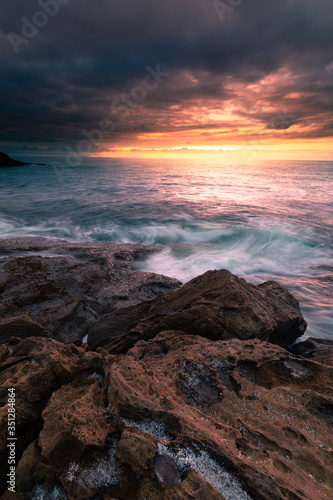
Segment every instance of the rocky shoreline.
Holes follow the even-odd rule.
[[[45,336],[67,343],[71,342],[80,345],[87,330],[99,317],[122,307],[134,305],[180,287],[181,283],[174,279],[150,273],[132,271],[131,266],[135,260],[150,252],[155,252],[156,248],[141,245],[102,243],[80,244],[37,238],[26,238],[0,241],[0,292],[1,296],[0,311],[0,341],[2,342],[19,331],[22,336],[26,330],[31,337],[34,328],[37,336]]]
[[[274,281],[254,286],[225,270],[208,272],[183,285],[177,280],[155,274],[132,271],[133,261],[157,249],[136,245],[105,243],[81,244],[32,238],[0,241],[0,461],[7,469],[8,388],[15,388],[16,420],[16,461],[15,492],[9,492],[6,475],[1,478],[1,499],[16,499],[191,500],[333,499],[333,394],[333,341],[314,339],[290,345],[305,332],[306,324],[295,298]]]

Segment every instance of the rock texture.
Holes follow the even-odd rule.
[[[296,355],[324,364],[333,365],[333,340],[325,339],[314,338],[310,338],[305,341],[294,344],[291,348],[291,352]]]
[[[118,310],[103,316],[88,329],[88,342],[91,347],[105,346],[110,353],[124,353],[140,339],[148,340],[163,330],[174,329],[182,330],[186,333],[200,335],[215,340],[237,338],[244,339],[257,338],[275,343],[285,348],[303,334],[306,328],[306,323],[300,311],[298,303],[291,294],[275,282],[270,281],[258,286],[250,284],[225,270],[209,271],[191,281],[177,290],[141,304]]]
[[[0,338],[4,341],[12,335],[19,336],[28,336],[30,331],[34,335],[47,335],[60,341],[80,343],[89,326],[102,315],[125,305],[133,305],[177,288],[182,284],[176,280],[151,273],[137,272],[130,269],[135,259],[155,250],[141,245],[119,245],[110,243],[78,244],[71,244],[64,242],[54,242],[37,238],[0,241],[0,317],[4,318],[0,323]],[[32,323],[26,325],[27,329],[22,326],[25,321]],[[18,333],[12,333],[16,326]]]
[[[0,460],[4,473],[0,478],[1,500],[69,499],[73,500],[333,500],[333,351],[331,342],[311,339],[292,347],[288,346],[304,332],[306,325],[295,298],[273,281],[254,286],[226,271],[210,271],[181,287],[178,281],[149,273],[138,273],[130,269],[134,260],[152,249],[138,245],[93,244],[85,245],[30,239],[0,242],[0,405]],[[8,388],[15,388],[16,442],[16,493],[7,490],[8,456]],[[86,331],[90,345],[77,345]]]
[[[0,318],[0,343],[4,343],[12,337],[18,337],[22,339],[27,337],[34,336],[47,336],[47,331],[39,324],[35,322],[27,315],[24,315],[11,318]]]
[[[315,359],[296,356],[279,346],[256,339],[213,340],[177,331],[163,331],[151,340],[138,342],[124,355],[111,355],[101,348],[94,352],[85,347],[66,345],[47,338],[10,339],[8,346],[0,346],[0,413],[1,463],[6,463],[7,387],[16,387],[17,435],[17,491],[15,496],[5,491],[2,499],[60,498],[72,500],[99,499],[112,500],[208,500],[333,500],[333,365],[328,358],[322,363]]]

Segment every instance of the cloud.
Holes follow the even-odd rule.
[[[333,82],[332,48],[333,44],[333,12],[331,0],[242,0],[222,23],[211,0],[171,0],[167,2],[123,0],[70,0],[59,6],[59,10],[37,34],[19,47],[19,53],[15,54],[7,34],[11,32],[22,36],[22,16],[31,21],[41,8],[37,1],[27,3],[23,0],[0,0],[2,16],[0,23],[0,57],[1,69],[0,90],[1,108],[0,127],[3,144],[62,148],[82,139],[82,131],[96,128],[101,119],[108,116],[116,126],[111,141],[140,141],[140,134],[183,132],[187,130],[214,130],[226,128],[232,133],[241,127],[258,126],[272,134],[284,132],[299,137],[327,137],[332,134]],[[148,67],[155,68],[157,64],[171,75],[162,81],[140,101],[133,101],[125,120],[119,110],[111,109],[111,103],[141,86]]]

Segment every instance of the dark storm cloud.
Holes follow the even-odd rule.
[[[102,118],[109,117],[115,122],[114,137],[135,132],[189,127],[188,123],[177,123],[190,106],[206,101],[212,108],[234,100],[240,116],[247,116],[264,124],[271,129],[288,128],[296,123],[311,121],[318,124],[318,136],[328,136],[332,131],[331,125],[333,74],[332,54],[333,32],[333,0],[243,0],[222,22],[216,9],[217,3],[210,0],[170,0],[166,2],[154,0],[70,0],[59,6],[59,12],[26,43],[20,44],[16,55],[7,34],[11,32],[22,36],[22,16],[31,21],[41,8],[37,1],[0,0],[0,54],[1,70],[0,91],[1,107],[0,130],[3,144],[63,145],[82,139],[82,129],[94,129]],[[155,68],[158,63],[170,75],[122,120],[117,112],[110,110],[112,101],[141,83],[147,72],[146,67]],[[252,97],[230,90],[230,82],[240,82],[244,85],[253,84],[284,67],[289,67],[295,78],[288,84],[275,83],[265,97],[265,102],[254,102]],[[285,123],[276,121],[276,110],[285,107],[284,113],[294,117]],[[203,123],[192,123],[195,128],[203,127]],[[288,95],[292,93],[299,95],[291,100]]]

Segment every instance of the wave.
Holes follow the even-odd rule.
[[[0,220],[0,233],[2,238],[22,236],[40,236],[65,239],[78,242],[111,241],[122,243],[139,243],[147,245],[156,245],[164,247],[162,251],[151,256],[144,264],[165,275],[164,269],[167,265],[169,274],[185,281],[208,269],[226,267],[237,274],[244,275],[260,273],[289,274],[301,276],[320,275],[319,267],[333,264],[328,248],[320,239],[326,236],[312,228],[277,220],[251,220],[247,223],[218,225],[202,221],[176,221],[160,223],[111,223],[93,227],[87,225],[75,225],[68,220],[58,218],[36,225],[21,226],[18,221],[8,221]]]
[[[333,329],[332,282],[323,280],[333,265],[333,260],[327,238],[327,233],[320,228],[308,227],[295,222],[289,222],[285,220],[249,218],[247,223],[228,223],[221,225],[178,215],[168,222],[110,223],[92,227],[82,218],[80,226],[65,218],[49,220],[38,225],[22,226],[19,221],[0,220],[0,230],[1,238],[32,236],[40,236],[80,242],[111,241],[122,243],[136,243],[159,246],[160,252],[149,254],[145,260],[136,262],[135,269],[170,276],[185,282],[211,269],[228,269],[233,273],[257,284],[267,280],[274,279],[294,293],[300,302],[308,324],[307,335],[326,337]]]
[[[172,233],[172,227],[155,237],[155,230],[149,229],[149,237],[144,239],[144,243],[161,243],[168,240],[168,246],[158,253],[152,255],[140,266],[148,266],[150,270],[166,274],[166,269],[170,275],[186,281],[209,269],[226,268],[239,275],[254,275],[259,273],[288,274],[302,276],[320,274],[317,266],[329,264],[330,259],[327,251],[312,237],[302,234],[302,230],[292,233],[284,227],[274,226],[270,228],[254,227],[246,227],[230,229],[203,230],[189,231],[183,228]]]

